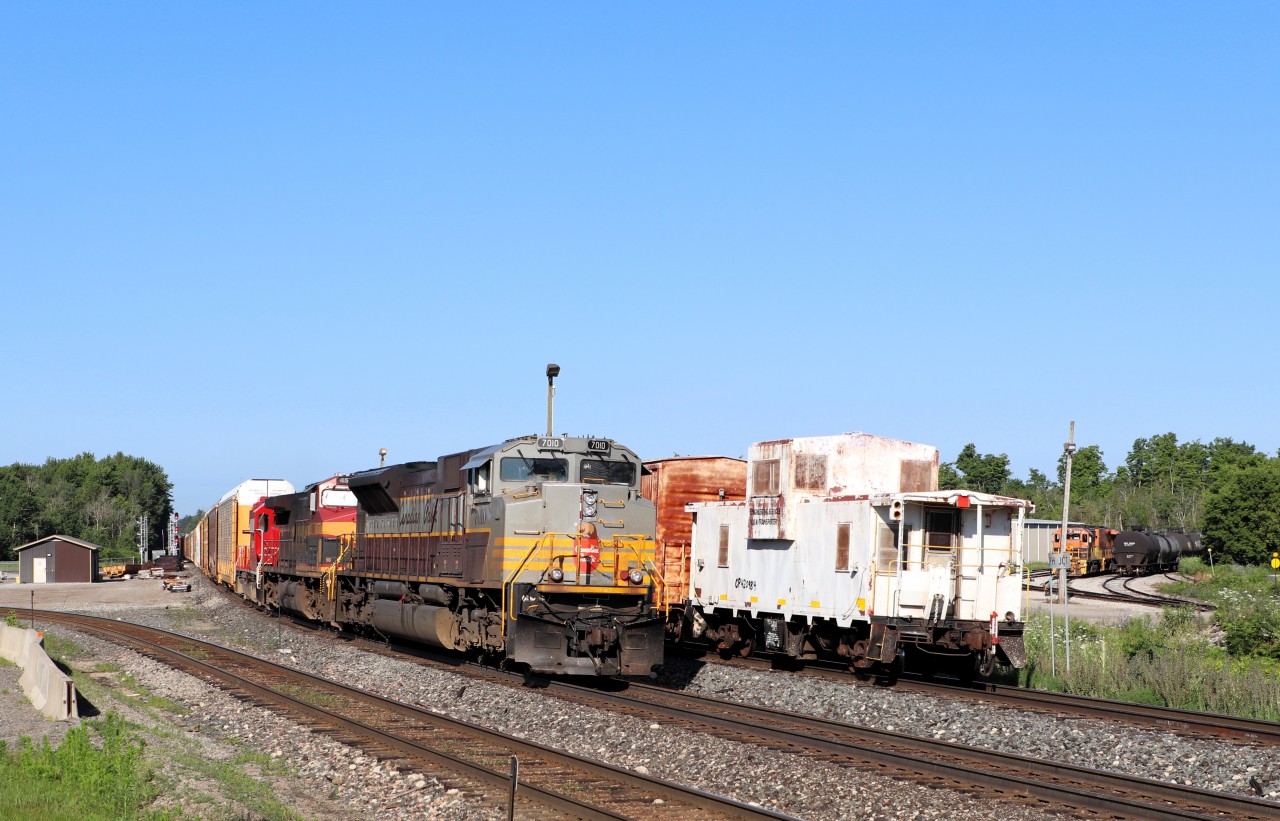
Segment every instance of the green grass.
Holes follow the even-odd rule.
[[[280,685],[276,690],[295,699],[311,705],[327,709],[341,706],[341,701],[333,695],[307,687],[296,685]]]
[[[242,751],[228,761],[210,761],[194,756],[179,756],[172,761],[174,765],[194,771],[219,783],[222,788],[222,796],[218,798],[204,794],[197,797],[197,803],[209,803],[236,808],[234,817],[261,819],[265,821],[300,821],[303,817],[277,800],[270,784],[257,778],[245,769],[255,769],[264,775],[289,775],[290,771],[283,759],[274,759],[258,753]]]
[[[73,641],[55,633],[46,632],[43,637],[43,644],[47,655],[56,662],[60,662],[68,666],[70,662],[83,657],[85,650]]]
[[[87,658],[87,652],[74,642],[53,633],[45,633],[45,646],[51,657],[68,667],[80,694],[107,714],[71,730],[56,749],[43,740],[38,746],[25,739],[16,748],[0,746],[0,819],[51,819],[59,821],[155,820],[199,818],[209,821],[237,821],[250,818],[265,821],[299,821],[303,817],[276,799],[272,779],[291,778],[294,774],[285,758],[275,758],[244,748],[246,742],[233,736],[219,739],[237,750],[229,760],[212,760],[203,756],[201,743],[175,724],[173,715],[187,712],[182,705],[154,694],[137,679],[112,662],[90,662],[84,671],[68,665],[69,660]],[[153,725],[145,728],[129,725],[107,706],[122,704],[141,712]],[[182,794],[183,783],[200,785],[189,795]]]
[[[1273,652],[1280,625],[1272,625],[1270,612],[1258,613],[1259,607],[1274,612],[1277,603],[1268,603],[1252,570],[1217,568],[1211,580],[1200,579],[1199,568],[1184,561],[1184,572],[1194,580],[1169,592],[1220,603],[1209,624],[1189,608],[1166,608],[1160,616],[1131,618],[1121,626],[1099,626],[1080,620],[1071,621],[1071,673],[1066,674],[1064,633],[1061,619],[1055,620],[1052,638],[1054,651],[1051,657],[1049,617],[1037,612],[1028,621],[1026,640],[1028,666],[1018,673],[1018,683],[1029,687],[1195,710],[1280,721],[1280,661]]]
[[[70,730],[56,749],[46,739],[38,746],[25,737],[12,750],[0,740],[0,818],[36,818],[56,821],[128,821],[135,818],[156,821],[178,817],[170,812],[151,810],[148,806],[158,794],[154,771],[145,761],[143,753],[145,745],[138,733],[117,714],[109,713],[101,720],[85,723]]]

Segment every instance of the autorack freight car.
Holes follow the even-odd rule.
[[[183,539],[183,552],[187,559],[198,567],[211,579],[229,587],[234,587],[237,555],[250,544],[252,506],[261,499],[269,495],[293,493],[295,488],[289,481],[277,479],[253,479],[241,483],[222,496]]]
[[[938,451],[933,447],[863,434],[764,441],[751,446],[748,458],[748,498],[742,502],[694,502],[686,507],[694,515],[690,588],[681,627],[684,639],[707,641],[724,654],[766,651],[795,659],[843,658],[855,671],[896,675],[911,654],[911,666],[929,670],[949,668],[966,675],[989,675],[997,664],[1021,666],[1025,661],[1021,607],[1021,524],[1033,505],[1029,501],[975,492],[937,489]]]

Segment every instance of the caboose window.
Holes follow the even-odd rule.
[[[636,469],[634,463],[627,461],[614,461],[594,459],[584,459],[580,466],[580,481],[584,483],[588,482],[609,484],[634,485],[636,473]]]
[[[779,459],[756,462],[753,471],[753,495],[779,495]]]
[[[568,481],[568,465],[566,460],[553,458],[531,458],[518,456],[501,459],[500,476],[503,481],[516,482],[532,480],[539,481]]]
[[[794,469],[794,484],[797,489],[816,491],[825,491],[827,481],[827,458],[825,454],[796,454]]]

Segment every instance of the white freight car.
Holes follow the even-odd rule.
[[[938,452],[932,447],[860,433],[759,442],[748,451],[748,499],[740,502],[690,503],[685,509],[693,515],[692,566],[684,635],[708,641],[724,654],[766,651],[796,658],[844,658],[854,670],[895,675],[910,651],[914,668],[952,667],[963,674],[990,675],[997,663],[1023,665],[1021,607],[1021,540],[1024,518],[1034,508],[1029,501],[968,491],[937,490]]]

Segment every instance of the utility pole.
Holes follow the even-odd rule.
[[[1061,550],[1063,558],[1067,558],[1067,539],[1069,515],[1069,508],[1073,455],[1076,449],[1074,442],[1074,421],[1070,421],[1069,438],[1064,445],[1065,463],[1064,486],[1064,499],[1061,532]],[[1060,589],[1062,597],[1065,645],[1065,670],[1068,675],[1070,671],[1070,644],[1068,602],[1069,598],[1067,584],[1069,562],[1064,562],[1060,568]]]

